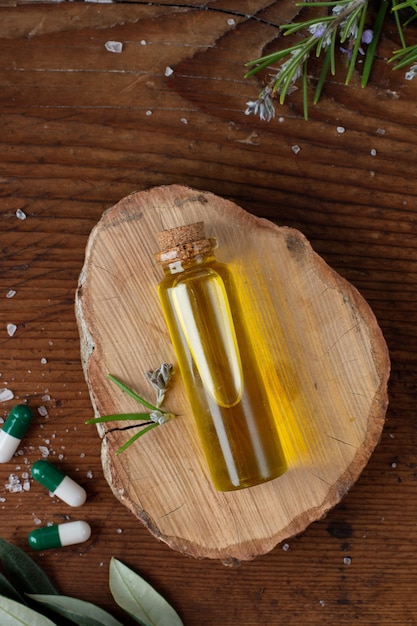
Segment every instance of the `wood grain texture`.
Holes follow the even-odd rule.
[[[3,419],[15,401],[28,400],[37,416],[24,444],[22,458],[0,469],[2,535],[26,549],[26,535],[39,522],[60,521],[73,513],[32,484],[30,491],[11,494],[6,488],[11,473],[21,476],[40,455],[39,444],[48,447],[51,457],[88,489],[88,501],[79,513],[93,525],[92,541],[82,546],[36,555],[62,592],[96,602],[113,611],[125,625],[132,623],[116,608],[108,590],[108,560],[113,554],[140,573],[173,603],[187,626],[235,625],[342,626],[414,625],[417,608],[414,568],[417,533],[415,521],[416,455],[417,302],[416,181],[417,84],[392,71],[385,61],[398,44],[388,21],[368,88],[360,89],[357,75],[347,88],[341,67],[326,87],[320,104],[311,108],[308,124],[302,119],[299,93],[295,93],[270,125],[244,115],[245,103],[257,95],[261,82],[243,79],[245,61],[274,46],[277,25],[296,12],[293,1],[161,2],[155,3],[34,3],[0,8],[0,133],[1,323],[0,386],[12,389],[16,398],[0,406]],[[300,230],[329,265],[356,287],[371,305],[391,353],[390,405],[380,443],[357,483],[334,510],[283,546],[237,568],[225,568],[215,561],[188,559],[156,540],[112,494],[100,468],[100,442],[94,429],[83,424],[93,413],[82,370],[74,308],[74,295],[89,235],[105,210],[132,192],[174,183],[209,191],[232,200],[252,214]],[[103,45],[109,40],[123,41],[123,54],[108,53]],[[13,338],[5,332],[8,322],[18,325]],[[47,406],[49,417],[38,416],[38,407]],[[15,210],[22,209],[28,218],[18,221]],[[417,39],[409,28],[410,44]],[[165,77],[167,66],[175,71]]]
[[[145,398],[151,396],[143,374],[167,361],[178,368],[155,289],[162,276],[154,258],[157,232],[203,220],[207,234],[219,240],[217,258],[231,267],[252,336],[256,328],[263,328],[257,347],[260,368],[264,373],[288,462],[286,475],[263,485],[233,493],[218,493],[211,485],[182,381],[177,379],[169,392],[169,410],[179,417],[153,432],[118,456],[117,451],[135,432],[114,430],[114,426],[125,426],[126,422],[99,426],[103,441],[102,458],[105,474],[114,493],[157,537],[187,556],[214,558],[236,563],[251,559],[304,530],[308,524],[321,518],[350,488],[366,464],[381,435],[387,403],[389,359],[385,342],[371,310],[352,286],[332,271],[311,249],[299,230],[276,227],[273,223],[253,217],[238,206],[215,195],[176,185],[131,194],[105,213],[89,238],[76,304],[85,373],[97,416],[138,411],[137,403],[115,388],[106,375],[114,374]]]

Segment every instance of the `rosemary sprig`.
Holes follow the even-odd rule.
[[[143,423],[120,427],[116,427],[107,431],[125,430],[133,428],[142,428],[117,450],[115,454],[120,454],[145,433],[154,428],[165,423],[174,417],[175,415],[160,408],[163,402],[173,373],[173,369],[171,364],[164,363],[158,369],[146,372],[146,378],[152,385],[156,391],[156,402],[154,406],[112,374],[108,374],[108,378],[124,392],[150,411],[149,413],[137,413],[115,414],[105,415],[85,421],[86,424],[92,424],[105,423],[115,421],[140,421]]]
[[[308,19],[281,25],[280,30],[287,36],[298,37],[304,34],[301,39],[282,49],[246,63],[248,70],[245,77],[250,77],[259,72],[267,69],[271,72],[264,87],[259,94],[257,99],[247,102],[246,115],[253,114],[258,115],[261,120],[270,121],[275,115],[275,99],[282,105],[288,96],[297,89],[296,82],[301,79],[304,118],[308,119],[309,61],[313,55],[317,58],[322,57],[322,63],[313,98],[314,105],[319,101],[328,74],[335,74],[337,52],[342,52],[346,59],[346,85],[350,82],[357,66],[358,56],[364,56],[361,81],[362,88],[367,85],[376,55],[376,49],[382,33],[387,12],[391,9],[394,15],[402,48],[395,52],[390,60],[394,63],[394,70],[411,66],[404,76],[409,81],[417,74],[417,45],[407,46],[403,27],[417,18],[417,0],[380,0],[375,14],[373,8],[375,3],[364,0],[307,1],[296,3],[297,6],[311,9]],[[402,23],[399,12],[408,9],[406,22]],[[310,17],[313,10],[318,12],[318,16]],[[280,64],[278,68],[274,67],[276,63]]]

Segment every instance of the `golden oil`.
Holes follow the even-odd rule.
[[[230,269],[216,260],[213,251],[216,244],[215,240],[205,238],[203,222],[164,231],[158,237],[162,252],[157,257],[164,267],[165,277],[159,285],[159,295],[166,320],[214,486],[220,491],[234,490],[252,486],[275,478],[286,472],[286,464],[274,417],[245,322],[239,299]]]

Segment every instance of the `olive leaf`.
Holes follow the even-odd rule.
[[[0,559],[7,575],[12,585],[18,593],[22,594],[27,593],[57,594],[57,591],[44,571],[27,555],[19,548],[0,538]]]
[[[46,606],[51,610],[63,616],[79,626],[123,626],[122,624],[101,608],[91,603],[67,596],[55,595],[33,594],[27,594],[29,598]]]
[[[0,597],[0,622],[2,626],[56,626],[56,624],[44,616],[24,605],[20,603],[5,597]]]
[[[23,604],[27,604],[24,599],[13,586],[10,582],[4,575],[0,573],[0,597],[2,596],[15,601]]]
[[[133,617],[137,621],[144,626],[183,626],[183,623],[176,612],[160,594],[142,578],[118,560],[113,557],[110,562],[110,575],[109,580],[110,590],[116,603]]]

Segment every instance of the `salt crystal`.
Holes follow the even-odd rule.
[[[293,145],[292,148],[291,148],[294,154],[298,154],[299,153],[301,149],[299,145]]]
[[[123,530],[120,528],[118,528],[117,531],[118,534],[122,534]]]
[[[233,18],[229,18],[227,21],[227,24],[230,26],[232,26],[236,24],[235,20]]]
[[[343,560],[344,564],[346,565],[350,565],[352,561],[353,560],[349,557],[345,557]]]
[[[380,135],[384,135],[386,131],[386,130],[382,128],[378,128],[376,132],[376,133]]]
[[[18,476],[15,474],[10,474],[8,478],[8,482],[5,485],[6,490],[7,490],[11,493],[17,493],[22,491],[23,489]]]
[[[44,457],[45,458],[49,456],[49,449],[45,446],[39,446],[39,450],[41,453],[42,457]]]
[[[16,217],[21,220],[25,220],[27,216],[26,215],[23,210],[19,209],[17,209],[16,213]]]
[[[185,125],[189,123],[188,122],[187,118],[181,118],[180,122],[181,121],[184,125],[185,123]]]
[[[31,484],[30,486],[30,482],[29,480],[25,480],[23,483],[23,490],[27,492],[28,491],[30,490]]]
[[[16,291],[14,290],[9,290],[7,294],[6,293],[6,298],[12,298],[16,295]]]
[[[376,156],[377,153],[376,149],[372,148],[370,152],[371,156]]]
[[[10,400],[14,398],[14,394],[13,391],[7,388],[5,388],[0,390],[0,402],[4,402]]]
[[[35,516],[34,521],[33,519],[35,525],[40,525],[42,524],[42,520],[40,518],[36,517]]]
[[[283,118],[282,116],[278,118],[279,123],[283,123],[284,121],[284,116]]]
[[[147,45],[147,41],[143,39],[140,41],[140,43],[142,46],[146,46]]]
[[[174,71],[171,67],[167,66],[165,69],[165,76],[167,77],[171,76],[174,72]]]
[[[147,117],[148,116],[152,115],[152,111],[151,110],[147,110],[146,113]]]
[[[41,360],[41,364],[46,364],[48,362],[47,359],[48,358],[42,357]]]
[[[87,478],[92,479],[93,477],[93,473],[90,469],[87,473]]]
[[[48,394],[46,394],[42,396],[42,401],[46,402],[51,400],[51,396]]]
[[[123,49],[123,45],[121,42],[115,41],[106,41],[105,46],[106,50],[113,53],[121,53]]]
[[[11,323],[7,324],[7,332],[10,337],[12,337],[15,333],[17,329],[17,327],[15,324]]]
[[[343,126],[339,126],[337,127],[337,131],[339,134],[343,134],[345,132],[345,128]]]
[[[288,543],[284,543],[282,546],[282,550],[284,551],[288,551],[290,547]]]

